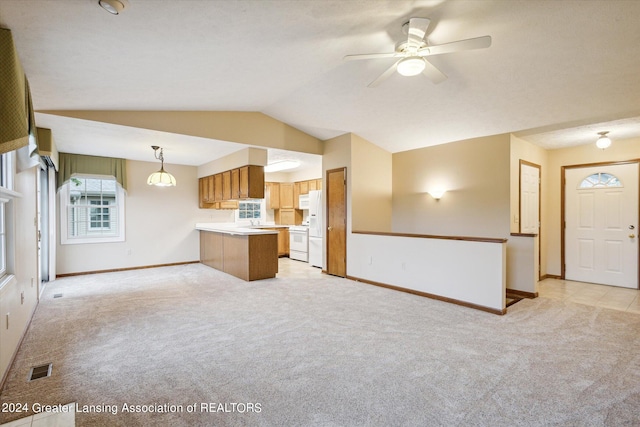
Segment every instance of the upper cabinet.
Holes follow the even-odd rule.
[[[312,179],[314,180],[301,181],[295,184],[299,184],[300,190],[300,194],[308,194],[310,190],[311,191],[316,190],[321,190],[322,188],[322,179]]]
[[[265,190],[266,208],[269,209],[280,209],[280,192],[279,183],[273,182],[267,182],[265,186]]]
[[[265,198],[264,168],[261,166],[250,165],[239,168],[239,199],[260,199]]]
[[[280,209],[294,209],[294,183],[280,183]]]
[[[229,209],[238,208],[237,200],[254,198],[259,199],[265,197],[264,171],[262,166],[248,165],[242,167],[205,177],[199,179],[199,207],[213,209]],[[234,200],[237,203],[227,203]]]

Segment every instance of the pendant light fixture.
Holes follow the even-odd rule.
[[[164,170],[164,164],[163,149],[158,146],[153,146],[151,147],[154,151],[155,158],[161,161],[161,169],[158,171],[153,173],[148,177],[147,184],[152,185],[165,187],[172,186],[176,186],[176,181],[174,176]],[[160,154],[157,153],[158,149],[160,150]]]
[[[598,132],[599,137],[596,142],[596,146],[601,149],[603,149],[603,150],[607,148],[611,145],[611,141],[609,137],[606,135],[610,132],[608,131],[604,131],[602,132]]]

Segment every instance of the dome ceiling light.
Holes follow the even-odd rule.
[[[122,13],[129,5],[128,0],[98,0],[98,5],[103,9],[113,15],[118,15]]]

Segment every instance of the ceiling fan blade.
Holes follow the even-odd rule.
[[[440,83],[447,79],[447,76],[438,69],[435,65],[431,64],[428,60],[424,59],[425,64],[425,68],[422,73],[427,76],[434,84]]]
[[[369,84],[368,87],[375,87],[377,86],[393,74],[396,70],[397,66],[400,61],[401,60],[399,60],[386,70],[376,79]]]
[[[426,18],[410,18],[407,32],[409,44],[417,47],[423,44],[426,31],[430,23],[430,20]]]
[[[491,37],[487,36],[481,37],[457,41],[439,45],[425,47],[419,50],[417,55],[424,57],[426,56],[443,54],[467,50],[487,48],[491,46]]]
[[[396,52],[392,52],[394,53],[388,53],[366,54],[362,54],[348,55],[343,58],[343,60],[362,60],[371,59],[388,58],[392,57],[401,56],[401,54]]]

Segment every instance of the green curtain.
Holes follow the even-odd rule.
[[[93,156],[64,153],[59,153],[59,165],[57,185],[59,188],[70,179],[73,174],[106,175],[115,177],[117,182],[126,190],[126,159]]]
[[[11,31],[0,27],[0,154],[6,153],[28,145],[30,130],[30,115],[29,111],[30,97],[28,84],[13,42]]]

